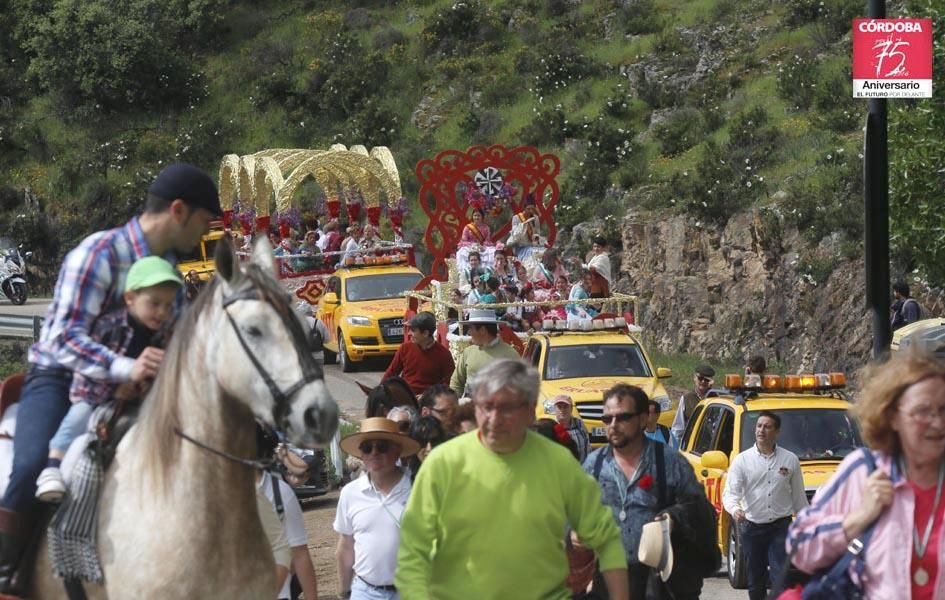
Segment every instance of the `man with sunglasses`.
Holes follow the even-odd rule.
[[[600,489],[586,476],[568,449],[528,429],[535,416],[539,385],[537,372],[521,360],[496,360],[479,371],[471,385],[478,429],[457,437],[433,449],[418,473],[403,522],[396,583],[405,598],[436,598],[444,600],[475,598],[570,599],[571,594],[564,584],[569,571],[563,536],[568,524],[595,553],[614,600],[627,599],[626,563],[619,534],[607,508],[601,504]]]
[[[681,445],[683,435],[694,410],[700,401],[704,399],[714,382],[715,371],[711,366],[703,364],[696,367],[694,378],[694,390],[684,394],[679,401],[675,417],[671,427],[673,447],[678,449]]]
[[[709,504],[692,468],[683,456],[645,436],[649,398],[640,388],[626,384],[618,384],[605,392],[602,418],[609,444],[591,453],[584,463],[584,470],[595,478],[601,486],[603,503],[611,508],[614,520],[619,528],[626,553],[631,598],[674,598],[678,600],[697,599],[701,591],[703,577],[718,569],[720,561],[715,530],[715,509]],[[659,583],[649,567],[640,562],[637,554],[643,526],[653,519],[669,518],[671,523],[671,537],[676,566],[666,582]]]
[[[398,463],[398,459],[409,457],[417,452],[419,444],[400,431],[396,423],[384,417],[372,417],[363,421],[359,432],[345,437],[340,444],[345,452],[362,460],[364,469],[361,477],[345,486],[340,495],[333,527],[340,534],[336,554],[341,598],[398,600],[400,596],[394,584],[401,521],[411,490],[411,482]]]

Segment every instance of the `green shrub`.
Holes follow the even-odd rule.
[[[497,14],[488,3],[481,0],[459,0],[448,7],[437,11],[426,20],[422,35],[423,44],[429,51],[448,56],[463,56],[471,54],[484,45],[496,50],[504,45],[505,37],[504,33],[505,29]]]
[[[777,80],[777,88],[779,95],[796,109],[808,109],[813,101],[815,89],[817,82],[817,66],[818,62],[814,53],[807,51],[801,51],[778,65]]]
[[[798,176],[787,189],[789,196],[782,204],[787,222],[793,225],[809,240],[815,243],[832,234],[838,233],[849,239],[859,239],[863,232],[862,193],[862,161],[855,153],[836,147],[819,158],[811,172]]]
[[[540,109],[534,108],[535,116],[531,122],[518,132],[518,136],[524,143],[540,147],[562,145],[566,137],[571,137],[574,130],[574,125],[568,122],[568,117],[561,104]]]
[[[814,124],[839,133],[851,131],[862,125],[863,103],[853,98],[851,86],[852,74],[847,63],[843,61],[825,65],[819,70],[817,83],[813,95],[813,103],[817,110],[812,116]]]
[[[621,3],[619,15],[619,25],[623,33],[630,35],[643,35],[660,31],[662,24],[659,11],[656,7],[654,0],[632,0],[634,1]]]
[[[654,127],[653,136],[659,145],[661,154],[668,156],[675,156],[684,152],[701,141],[704,136],[705,130],[702,114],[693,108],[685,108],[675,112]]]

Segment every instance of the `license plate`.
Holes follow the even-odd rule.
[[[606,433],[605,432],[605,427],[594,427],[592,433],[593,437],[605,437]]]
[[[404,327],[392,327],[387,329],[387,336],[404,336]]]

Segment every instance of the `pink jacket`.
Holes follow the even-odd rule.
[[[789,554],[797,546],[792,562],[804,572],[813,573],[830,566],[843,555],[849,543],[842,529],[842,522],[845,516],[860,504],[862,487],[869,474],[863,451],[855,451],[845,458],[832,478],[817,491],[810,506],[802,511],[791,526],[786,543]],[[911,488],[902,476],[897,464],[888,455],[873,451],[877,468],[889,474],[894,484],[894,498],[892,504],[879,517],[872,536],[865,550],[865,567],[863,587],[868,600],[901,600],[908,597],[911,587],[910,572],[915,497]],[[945,598],[945,565],[940,561],[945,554],[945,535],[940,535],[937,555],[940,560],[939,571],[934,586],[933,598]]]

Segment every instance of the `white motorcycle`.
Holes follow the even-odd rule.
[[[13,244],[8,238],[0,238],[0,289],[14,305],[23,305],[27,299],[27,286],[25,278],[26,259],[32,256],[31,251],[21,255],[18,247]]]

